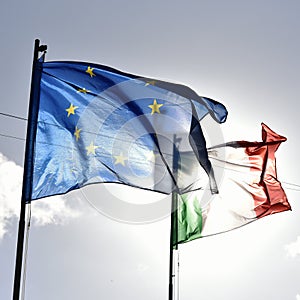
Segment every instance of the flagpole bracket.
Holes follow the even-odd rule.
[[[47,45],[40,45],[38,49],[39,52],[43,52],[46,53],[47,51]]]

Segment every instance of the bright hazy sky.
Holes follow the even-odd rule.
[[[0,16],[1,106],[0,111],[26,118],[28,103],[34,38],[38,38],[48,46],[47,60],[74,60],[94,62],[111,66],[127,72],[186,84],[202,95],[215,99],[225,104],[229,112],[228,121],[221,127],[225,140],[261,140],[260,123],[264,122],[274,130],[288,138],[277,152],[278,175],[284,186],[293,210],[265,218],[232,232],[191,242],[180,247],[180,270],[179,287],[181,300],[218,300],[222,299],[265,300],[300,299],[300,215],[299,192],[286,183],[300,184],[298,151],[299,145],[299,119],[300,17],[300,0],[157,1],[68,1],[5,1],[1,4]],[[25,300],[98,299],[165,300],[168,292],[169,218],[138,225],[115,221],[98,212],[91,204],[99,201],[107,206],[117,199],[137,202],[141,199],[161,200],[161,196],[122,187],[115,188],[99,185],[60,198],[39,200],[32,204],[32,224],[29,242]],[[0,116],[0,133],[21,138],[21,140],[0,136],[0,236],[0,299],[11,299],[15,259],[16,238],[25,141],[26,122]]]

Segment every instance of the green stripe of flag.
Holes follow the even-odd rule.
[[[189,197],[187,194],[179,195],[178,198],[178,239],[178,243],[184,243],[201,237],[201,234],[203,225],[203,221],[202,210],[200,206],[200,202],[192,192]],[[173,240],[174,244],[177,242]]]

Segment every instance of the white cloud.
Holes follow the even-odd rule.
[[[285,246],[285,250],[287,251],[288,256],[292,257],[293,258],[298,257],[296,256],[300,256],[300,236],[298,236],[296,241],[289,244]],[[299,300],[300,300],[300,294],[299,296]],[[298,300],[298,298],[296,299]]]
[[[10,161],[0,153],[0,239],[4,236],[12,219],[18,215],[20,207],[20,200],[22,181],[22,177],[23,169],[19,166],[14,163],[15,162]]]
[[[296,296],[296,300],[300,300],[300,294],[297,294]]]
[[[0,241],[9,230],[9,227],[14,219],[15,221],[19,216],[22,184],[23,172],[23,168],[17,165],[13,161],[9,161],[4,155],[0,153]],[[32,218],[33,224],[40,226],[50,224],[61,224],[79,215],[79,212],[69,206],[63,197],[57,196],[48,199],[40,200],[32,202]]]
[[[69,206],[63,197],[59,196],[55,196],[50,198],[36,201],[32,201],[32,219],[34,224],[41,226],[51,224],[63,224],[72,218],[79,216],[79,211],[75,210]]]

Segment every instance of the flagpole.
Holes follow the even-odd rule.
[[[177,194],[176,192],[172,192],[172,202],[171,223],[170,244],[170,248],[169,275],[169,300],[173,300],[174,290],[173,280],[175,276],[174,271],[174,250],[178,249],[177,241],[176,243],[177,237]],[[174,240],[176,244],[174,246]]]
[[[34,46],[34,51],[32,67],[31,88],[30,95],[28,116],[27,131],[25,153],[24,163],[23,182],[21,201],[21,205],[19,222],[17,243],[15,267],[13,294],[13,300],[19,300],[22,274],[23,255],[25,228],[25,223],[26,207],[31,201],[32,183],[34,148],[35,139],[37,127],[37,123],[39,104],[39,88],[41,76],[41,70],[39,67],[39,52],[46,52],[48,46],[44,45],[40,45],[40,41],[36,38]]]
[[[178,159],[179,159],[176,145],[181,139],[176,137],[176,135],[174,135],[173,140],[173,174],[175,182],[175,189],[172,193],[171,204],[171,220],[170,239],[169,272],[169,300],[173,300],[174,298],[174,289],[173,280],[175,276],[174,271],[174,250],[178,250],[178,224],[177,220],[178,198],[176,180],[177,182]]]

